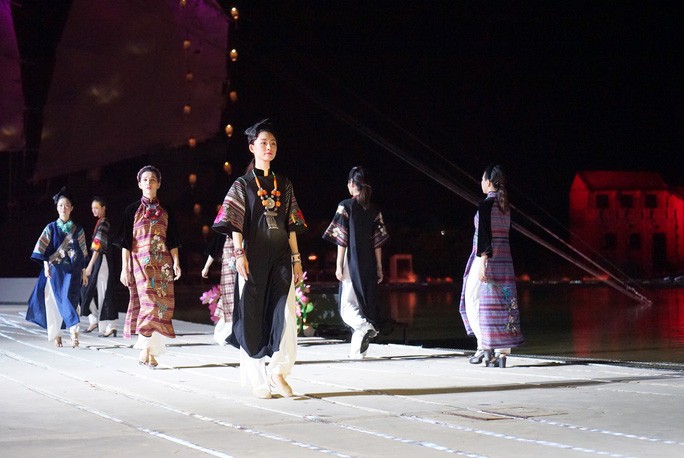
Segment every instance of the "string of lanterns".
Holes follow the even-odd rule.
[[[228,81],[227,96],[223,116],[225,124],[224,131],[227,138],[226,153],[226,159],[223,165],[224,172],[228,175],[232,175],[232,166],[228,159],[231,141],[235,129],[232,123],[236,111],[235,106],[238,101],[238,93],[236,89],[234,80],[235,68],[239,55],[236,45],[237,22],[239,17],[238,7],[232,7],[229,12],[228,40],[226,66]],[[191,49],[193,45],[190,35],[190,28],[186,26],[186,32],[181,44],[185,60],[185,80],[188,86],[186,94],[186,100],[182,107],[182,112],[185,117],[191,116],[193,112],[191,96],[191,85],[195,78],[191,61],[192,53]],[[192,1],[184,0],[178,0],[180,8],[184,13],[188,23],[190,22]],[[186,130],[187,145],[191,150],[197,147],[197,138]],[[194,188],[198,178],[197,173],[193,172],[188,175],[189,187]],[[195,203],[192,208],[194,215],[199,218],[202,212],[202,207],[200,203]],[[201,231],[204,238],[208,237],[211,232],[209,225],[203,225]],[[217,205],[217,213],[220,209],[221,205]]]

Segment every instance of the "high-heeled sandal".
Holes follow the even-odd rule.
[[[71,336],[71,340],[72,348],[75,348],[79,346],[78,333],[72,333]]]
[[[485,356],[485,354],[484,350],[480,349],[478,349],[474,355],[470,357],[469,362],[471,364],[481,364]]]
[[[55,341],[55,346],[59,348],[63,347],[62,339],[61,336],[59,336],[55,338],[54,343]]]
[[[147,349],[143,349],[140,353],[139,359],[138,361],[140,365],[147,365],[148,363],[148,351]]]
[[[486,367],[493,367],[506,368],[506,354],[497,354],[494,352],[484,352],[490,355],[485,354],[485,361]]]
[[[158,363],[155,358],[154,355],[150,354],[149,355],[147,360],[147,364],[150,369],[155,369],[158,365]]]
[[[98,337],[108,338],[109,337],[114,336],[112,337],[117,337],[118,331],[117,329],[112,329],[107,333],[103,333],[98,335]]]
[[[94,324],[89,325],[87,329],[83,332],[86,333],[90,333],[94,331],[94,330],[98,328],[98,323],[94,323]]]
[[[271,391],[274,391],[278,394],[283,397],[292,397],[293,393],[292,389],[288,383],[285,380],[284,376],[281,374],[271,374],[269,386],[270,384]]]

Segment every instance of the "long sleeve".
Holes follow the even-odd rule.
[[[477,247],[477,256],[484,254],[491,258],[492,253],[492,238],[491,217],[492,207],[495,201],[494,199],[488,198],[479,204],[479,209],[478,211],[479,217]]]

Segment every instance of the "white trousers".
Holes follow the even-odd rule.
[[[469,274],[466,280],[465,293],[464,295],[466,315],[471,328],[477,340],[477,350],[492,350],[481,345],[481,332],[479,311],[480,301],[480,288],[482,283],[480,280],[479,275],[484,261],[482,257],[475,257],[470,269]],[[510,354],[510,348],[497,348],[494,353],[505,354]]]
[[[64,320],[59,312],[54,292],[49,278],[48,277],[46,284],[44,295],[45,301],[47,328],[47,335],[48,341],[52,341],[61,335],[61,327]],[[68,328],[71,335],[77,335],[79,331],[79,324],[77,324]]]
[[[97,296],[99,300],[99,305],[96,301],[94,296],[88,305],[90,313],[88,317],[89,324],[91,325],[99,323],[98,330],[101,333],[108,333],[117,328],[116,324],[116,320],[110,320],[100,321],[101,306],[107,291],[107,287],[109,275],[109,267],[106,257],[102,256],[102,260],[96,281]]]
[[[362,353],[360,350],[363,338],[368,331],[371,331],[377,335],[377,331],[370,322],[367,321],[361,310],[356,293],[355,293],[346,263],[343,269],[343,277],[340,298],[340,315],[343,320],[353,331],[350,348],[349,358],[356,359],[363,358],[366,354],[366,350]]]
[[[153,330],[151,336],[147,337],[139,333],[134,348],[138,349],[143,350],[149,349],[150,354],[155,357],[166,352],[166,343],[169,338]]]
[[[252,358],[241,347],[240,352],[240,365],[242,386],[251,386],[253,390],[260,389],[270,390],[269,381],[270,374],[280,374],[287,377],[295,363],[297,348],[297,327],[296,323],[294,286],[292,282],[287,298],[285,312],[285,324],[278,351],[274,352],[267,367],[266,362],[266,357],[258,358]],[[244,279],[238,275],[238,288],[241,296],[245,284]]]

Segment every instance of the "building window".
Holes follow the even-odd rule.
[[[620,195],[619,199],[620,201],[620,206],[623,208],[633,208],[633,196],[631,195],[625,194],[627,195]]]
[[[637,250],[641,249],[641,235],[639,234],[630,234],[629,239],[629,248],[632,250]]]
[[[608,195],[604,194],[597,194],[596,197],[596,208],[603,209],[605,209],[609,208],[609,202]]]
[[[645,197],[645,207],[650,209],[654,209],[657,208],[657,195],[653,194],[647,194]]]
[[[616,234],[614,233],[606,233],[604,236],[604,249],[607,250],[615,250],[617,245],[616,240]]]

